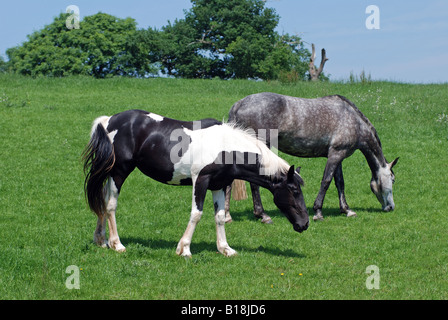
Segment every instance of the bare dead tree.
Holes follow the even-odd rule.
[[[314,64],[316,56],[315,47],[314,43],[313,45],[312,43],[312,54],[310,60],[309,66],[309,70],[311,81],[318,81],[319,77],[319,76],[322,72],[325,64],[325,62],[329,60],[326,56],[326,52],[324,48],[322,49],[321,54],[321,62],[319,68],[317,69]]]

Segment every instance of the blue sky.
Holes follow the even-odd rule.
[[[278,31],[287,33],[300,35],[309,47],[314,42],[318,50],[317,63],[320,63],[320,49],[325,47],[329,60],[325,66],[325,72],[330,74],[333,80],[348,79],[351,72],[357,75],[363,70],[374,79],[419,83],[448,82],[448,1],[444,0],[388,0],[316,0],[312,1],[290,0],[267,0],[267,6],[274,8],[280,16]],[[109,0],[51,0],[29,1],[15,0],[17,1],[3,1],[0,5],[0,55],[5,56],[6,49],[18,45],[27,39],[26,35],[52,22],[54,17],[65,10],[68,5],[79,6],[81,18],[102,11],[122,18],[131,17],[137,21],[139,28],[155,27],[159,28],[169,21],[185,16],[183,10],[191,7],[190,0],[129,0],[125,1]],[[370,16],[365,9],[370,5],[376,5],[379,10],[379,29],[366,29],[366,20]]]

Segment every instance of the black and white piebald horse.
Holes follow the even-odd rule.
[[[358,149],[364,154],[372,173],[371,189],[381,204],[384,211],[394,210],[395,206],[393,198],[392,188],[395,178],[392,169],[398,160],[388,163],[384,157],[379,137],[374,127],[367,118],[353,103],[343,96],[336,95],[313,99],[305,99],[266,92],[247,96],[233,105],[229,113],[229,121],[235,122],[245,128],[251,128],[257,131],[264,129],[267,134],[266,139],[267,143],[275,139],[269,138],[270,129],[276,129],[278,134],[277,148],[281,151],[294,156],[314,158],[319,157],[328,157],[319,193],[314,203],[314,221],[323,219],[322,208],[325,195],[333,176],[339,195],[340,210],[348,216],[356,216],[355,212],[350,209],[345,199],[342,166],[342,161],[351,155]],[[271,219],[264,212],[259,193],[259,189],[256,185],[251,183],[251,188],[254,205],[254,213],[257,218],[262,218],[263,222],[270,223]],[[229,189],[226,199],[226,209],[229,205],[230,194]],[[226,211],[226,221],[231,221],[231,216]]]
[[[136,167],[146,175],[162,183],[174,185],[193,185],[193,192],[191,214],[187,229],[178,243],[176,254],[183,256],[191,256],[190,245],[195,228],[202,215],[205,196],[208,189],[212,191],[214,205],[217,234],[217,245],[219,252],[229,257],[236,253],[227,243],[224,226],[225,222],[225,189],[235,179],[242,179],[266,188],[273,193],[275,203],[292,224],[295,231],[301,232],[307,229],[309,222],[308,214],[300,186],[304,182],[299,174],[283,160],[269,150],[265,144],[245,131],[230,124],[224,124],[212,119],[189,122],[175,120],[141,110],[130,110],[111,116],[103,116],[96,119],[93,124],[90,141],[84,153],[84,166],[86,174],[85,191],[90,208],[98,217],[94,240],[100,246],[113,248],[117,251],[126,251],[118,236],[115,216],[119,192],[126,178]],[[106,241],[106,218],[109,226],[109,239]]]

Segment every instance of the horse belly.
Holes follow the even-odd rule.
[[[171,182],[173,178],[173,169],[172,167],[168,168],[167,167],[158,165],[158,164],[151,161],[146,160],[144,163],[140,163],[136,166],[142,173],[151,178],[159,182],[166,183],[170,184],[170,180]],[[176,184],[182,184],[180,179],[179,178]]]
[[[139,170],[150,178],[162,183],[174,185],[191,185],[191,177],[190,166],[186,165],[182,166],[182,157],[179,157],[178,153],[171,154],[170,150],[173,148],[173,142],[166,139],[166,137],[158,133],[154,133],[149,135],[141,147],[136,157],[136,164]]]
[[[327,157],[329,148],[331,142],[329,137],[323,137],[315,138],[295,136],[291,137],[282,135],[279,135],[278,144],[278,149],[281,151],[291,155],[302,157]]]

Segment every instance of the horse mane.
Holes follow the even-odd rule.
[[[368,118],[364,115],[354,103],[345,97],[340,95],[335,95],[338,97],[343,101],[349,105],[359,116],[363,121],[371,130],[374,135],[374,136],[378,143],[380,148],[382,148],[380,139],[375,128]]]
[[[290,165],[276,154],[269,149],[266,144],[262,139],[257,138],[255,131],[253,129],[241,127],[241,126],[234,122],[223,123],[224,126],[231,128],[236,134],[241,136],[242,139],[245,139],[254,144],[259,151],[261,171],[263,175],[270,176],[268,177],[274,178],[281,174],[288,172]]]

